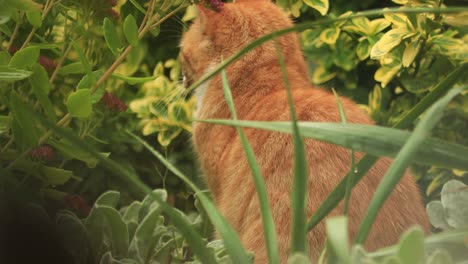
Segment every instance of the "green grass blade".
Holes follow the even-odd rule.
[[[260,205],[263,228],[269,263],[275,264],[279,262],[278,245],[274,222],[269,203],[266,189],[262,174],[257,162],[253,151],[247,138],[240,127],[236,127],[237,133],[238,133],[251,170]],[[223,69],[222,74],[222,79],[223,89],[226,101],[234,120],[237,120],[237,116],[229,83],[227,77],[226,73]]]
[[[26,110],[28,110],[32,116],[34,116],[44,124],[44,126],[52,130],[56,134],[66,139],[78,149],[90,154],[101,162],[103,166],[117,175],[124,181],[129,183],[139,190],[141,194],[148,194],[153,193],[151,189],[139,180],[137,176],[116,162],[102,155],[90,145],[69,131],[56,125],[50,121],[44,118],[38,113],[31,108]],[[193,250],[194,254],[196,254],[203,263],[216,263],[216,260],[212,251],[206,247],[206,244],[194,228],[175,210],[168,204],[157,196],[155,198],[161,206],[162,209],[170,218],[175,227],[179,230]]]
[[[333,123],[309,122],[298,122],[298,126],[302,136],[307,138],[311,138],[353,149],[360,152],[365,152],[375,156],[380,156],[395,157],[401,148],[406,143],[405,139],[412,135],[408,131],[391,128],[370,125]],[[418,149],[414,162],[448,168],[454,168],[464,170],[468,170],[468,147],[438,139],[432,138],[428,138],[423,144],[422,148]],[[232,126],[237,126],[261,129],[292,134],[293,133],[289,122],[281,121],[270,122],[264,121],[206,120],[197,120],[200,122]]]
[[[410,111],[400,119],[394,127],[397,128],[406,128],[410,126],[415,119],[421,114],[431,105],[440,98],[463,76],[467,73],[468,69],[468,63],[464,63],[451,72],[445,79],[436,85],[432,91],[428,94]]]
[[[298,126],[297,117],[294,102],[282,52],[278,45],[278,42],[275,42],[277,53],[286,90],[291,119],[291,125],[294,148],[294,183],[291,196],[292,216],[291,244],[290,249],[292,254],[297,252],[302,253],[307,253],[306,210],[307,183],[308,179],[307,163],[305,151],[305,145]]]
[[[418,116],[422,113],[450,89],[466,72],[468,66],[468,62],[460,66],[453,71],[445,78],[437,84],[433,91],[428,94],[397,123],[392,127],[396,128],[405,129],[416,120]],[[344,179],[339,184],[329,195],[319,208],[309,220],[307,226],[309,231],[313,229],[323,218],[337,206],[343,197],[343,193],[345,193],[346,181],[352,176],[349,172]],[[355,179],[353,186],[357,184],[378,159],[375,157],[369,155],[365,155],[358,164],[357,167],[358,172],[354,175]]]
[[[357,244],[363,244],[366,239],[376,217],[378,212],[382,207],[384,203],[403,176],[406,169],[415,155],[417,154],[417,149],[421,147],[424,141],[429,136],[430,132],[440,119],[442,118],[443,112],[451,99],[460,93],[461,89],[454,89],[429,108],[427,112],[418,124],[413,132],[385,174],[374,195],[371,201],[368,209],[364,217],[355,240]]]
[[[239,237],[230,224],[225,219],[217,209],[211,200],[192,182],[161,154],[139,137],[128,131],[126,132],[138,141],[169,169],[173,173],[178,177],[193,190],[194,190],[202,205],[205,209],[209,218],[221,236],[225,244],[226,249],[234,263],[249,263],[249,259],[244,248],[241,243]]]
[[[355,165],[355,154],[353,149],[351,149],[351,168],[349,173],[350,177],[347,177],[346,185],[346,189],[344,199],[344,207],[343,212],[346,216],[348,210],[350,197],[351,197],[351,193],[356,172]],[[340,116],[343,124],[347,124],[347,121],[344,108],[338,95],[334,89],[332,89],[333,92],[336,98],[338,107],[339,109]]]
[[[200,234],[196,231],[188,221],[169,205],[160,198],[155,195],[155,199],[157,200],[160,205],[162,209],[170,219],[172,224],[178,229],[188,244],[200,261],[202,263],[216,264],[217,262],[213,251],[207,248],[206,243],[202,238]]]
[[[320,19],[316,21],[297,24],[291,27],[283,29],[267,34],[248,44],[242,49],[220,64],[211,72],[204,75],[186,90],[189,93],[208,80],[219,73],[228,66],[244,55],[262,44],[275,38],[292,32],[300,31],[320,26],[322,26],[361,17],[371,17],[380,16],[384,14],[400,13],[404,14],[425,13],[433,13],[437,14],[466,12],[468,11],[468,7],[457,7],[435,8],[405,7],[403,8],[390,8],[370,10],[357,13],[344,17]]]

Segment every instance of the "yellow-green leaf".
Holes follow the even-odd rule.
[[[336,76],[337,73],[335,72],[330,72],[326,71],[325,67],[321,66],[317,66],[317,67],[314,71],[312,78],[313,83],[317,84],[321,84],[332,79]]]
[[[379,82],[381,82],[381,86],[384,88],[394,77],[399,71],[401,67],[402,66],[397,65],[398,66],[389,67],[387,66],[383,66],[376,71],[374,77],[375,80]]]
[[[406,15],[402,14],[397,14],[393,13],[391,14],[384,14],[385,19],[386,19],[392,23],[396,28],[406,28],[409,21]]]
[[[81,89],[69,95],[68,99],[67,100],[67,107],[69,112],[72,117],[84,118],[88,118],[91,115],[92,111],[92,103],[91,94],[89,89]]]
[[[367,39],[362,39],[358,44],[356,48],[356,53],[360,60],[362,61],[368,58],[370,54],[371,49],[371,45]]]
[[[178,127],[170,127],[170,128],[164,131],[159,132],[158,135],[158,142],[164,147],[168,146],[172,140],[178,136],[182,131],[182,129]]]
[[[411,65],[418,54],[420,49],[420,41],[418,40],[416,41],[411,41],[410,43],[406,43],[406,47],[403,54],[402,63],[403,67],[408,67]]]
[[[317,10],[323,16],[327,14],[329,7],[329,1],[327,0],[303,0],[304,3],[309,6]]]
[[[339,28],[335,27],[330,27],[332,28],[328,28],[322,31],[320,35],[320,39],[324,42],[330,45],[334,45],[336,42],[339,36],[341,31]]]
[[[401,43],[402,40],[407,37],[412,33],[408,32],[406,28],[394,28],[396,29],[392,29],[383,35],[381,39],[375,44],[371,50],[371,55],[370,53],[371,58],[378,58],[386,54]]]
[[[370,33],[375,35],[376,34],[382,31],[391,25],[391,22],[383,18],[379,18],[381,19],[377,19],[370,21]]]

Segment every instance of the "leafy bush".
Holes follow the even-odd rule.
[[[249,263],[252,257],[243,248],[235,232],[216,209],[206,193],[200,189],[191,151],[186,146],[195,99],[189,97],[179,84],[176,41],[170,39],[163,25],[179,23],[167,19],[185,13],[184,22],[194,17],[189,1],[152,0],[148,1],[0,0],[0,171],[0,191],[18,194],[27,201],[38,203],[54,215],[63,246],[76,263],[150,263],[154,261],[201,263]],[[451,193],[452,185],[463,186],[462,182],[448,181],[455,178],[467,182],[467,136],[466,91],[467,51],[466,8],[444,9],[442,1],[393,1],[405,9],[358,11],[381,5],[378,1],[355,1],[299,0],[289,1],[277,0],[277,4],[289,10],[302,23],[278,34],[301,30],[305,52],[311,62],[312,81],[351,96],[364,106],[377,123],[394,128],[357,126],[342,124],[265,123],[234,120],[217,121],[224,125],[238,125],[290,133],[296,137],[296,151],[300,154],[301,136],[316,138],[369,154],[341,182],[307,223],[297,208],[294,218],[297,231],[290,263],[310,263],[300,246],[306,230],[310,230],[339,203],[376,160],[372,155],[395,157],[395,162],[376,194],[354,245],[346,243],[346,217],[328,219],[327,258],[320,259],[329,263],[444,263],[466,259],[466,210],[465,191]],[[412,160],[418,163],[415,171],[433,201],[442,187],[442,201],[428,203],[428,212],[434,226],[448,231],[424,239],[418,228],[410,229],[396,246],[367,253],[358,244],[362,243],[377,211],[400,177],[396,171],[404,169]],[[278,263],[271,223],[261,175],[254,173],[265,222],[264,229],[272,263]],[[278,32],[251,44],[216,68],[212,75],[222,73],[223,68],[262,42],[273,39]],[[223,240],[210,242],[210,221]],[[255,173],[256,162],[245,139],[243,144]],[[440,121],[433,134],[440,139],[425,139],[440,117]],[[45,219],[47,214],[35,205],[34,210]],[[130,132],[140,131],[150,143]],[[229,86],[225,85],[226,99],[230,103]],[[301,201],[300,192],[295,192],[294,199]],[[415,127],[413,134],[402,130]],[[305,175],[296,175],[299,184]],[[372,134],[375,138],[370,142],[366,134]],[[189,90],[204,82],[200,79]],[[75,212],[57,210],[65,207]],[[113,188],[120,192],[104,192]],[[87,205],[95,200],[94,207]]]

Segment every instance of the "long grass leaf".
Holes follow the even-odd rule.
[[[407,131],[391,128],[370,125],[356,124],[327,123],[315,122],[298,122],[298,126],[302,136],[307,138],[311,138],[353,149],[356,151],[365,152],[375,156],[380,156],[395,157],[411,133]],[[448,168],[454,168],[464,170],[468,170],[468,147],[461,145],[434,138],[428,138],[423,144],[422,148],[418,149],[414,162],[422,164],[428,164]],[[290,126],[290,122],[280,121],[269,122],[265,121],[203,120],[198,120],[198,122],[203,122],[222,125],[248,127],[292,134],[292,130]],[[358,175],[355,180],[359,180]],[[357,170],[362,169],[358,166]]]
[[[291,120],[291,125],[294,147],[294,183],[291,197],[292,215],[291,245],[290,247],[291,253],[299,252],[300,253],[306,253],[307,248],[306,215],[306,203],[308,174],[304,140],[302,139],[300,131],[298,127],[297,116],[292,93],[282,52],[277,42],[275,41],[277,53],[286,90]]]
[[[251,170],[260,205],[261,214],[266,247],[268,255],[269,263],[276,264],[274,263],[279,263],[278,244],[273,217],[271,212],[266,189],[262,174],[257,162],[253,151],[248,140],[243,131],[240,127],[236,127],[237,133],[238,133]],[[223,89],[226,101],[234,120],[237,120],[237,116],[229,83],[227,77],[226,73],[223,69],[222,74],[222,79]]]
[[[398,122],[392,127],[396,128],[405,129],[416,120],[418,116],[422,113],[449,90],[466,72],[468,66],[467,62],[454,70],[445,78],[435,86],[434,90],[429,93]],[[329,195],[319,208],[309,220],[307,226],[309,231],[313,229],[323,218],[337,206],[343,197],[345,190],[347,179],[352,176],[349,172],[346,176]],[[369,155],[365,155],[360,161],[357,166],[358,172],[354,175],[355,179],[353,186],[355,186],[375,163],[378,159],[375,157]]]
[[[129,183],[139,190],[141,194],[150,194],[152,190],[137,178],[138,177],[130,171],[116,162],[102,155],[89,144],[78,137],[69,131],[56,125],[42,116],[31,108],[27,109],[33,117],[41,121],[44,126],[52,130],[56,134],[66,139],[78,149],[87,153],[88,153],[100,161],[103,166],[117,175],[124,181]],[[216,260],[212,251],[208,248],[199,233],[174,209],[162,199],[155,195],[154,197],[161,206],[162,209],[170,218],[175,227],[179,230],[193,251],[203,263],[216,263]]]
[[[420,101],[416,105],[416,106],[399,120],[394,127],[397,128],[405,128],[409,127],[414,120],[421,114],[431,105],[440,98],[463,76],[467,73],[468,69],[468,63],[464,63],[455,69],[442,81],[436,85],[432,91],[428,94]]]
[[[346,189],[344,199],[344,205],[343,212],[346,216],[348,210],[350,197],[351,197],[351,193],[356,172],[355,165],[355,156],[354,149],[351,149],[351,168],[349,173],[350,177],[349,176],[346,182]],[[332,89],[333,92],[336,98],[338,107],[339,109],[340,116],[343,124],[347,124],[347,121],[344,108],[338,95],[334,89]]]
[[[225,244],[226,249],[231,258],[234,263],[249,263],[249,259],[244,248],[241,243],[239,237],[232,227],[221,214],[210,199],[191,181],[171,163],[160,153],[138,136],[128,131],[126,132],[136,139],[173,173],[177,176],[195,192],[211,221],[221,236]]]
[[[417,154],[417,149],[421,147],[433,128],[442,117],[444,111],[451,99],[460,93],[461,89],[458,88],[451,91],[428,109],[428,110],[416,127],[414,131],[408,139],[407,142],[400,151],[391,165],[385,174],[374,195],[371,201],[368,209],[364,217],[355,240],[357,244],[363,244],[367,237],[375,219],[379,211],[382,207],[384,203],[403,176],[406,169],[415,155]]]

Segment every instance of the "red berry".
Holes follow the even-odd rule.
[[[51,146],[47,145],[42,145],[32,150],[31,155],[32,158],[37,160],[46,161],[51,161],[54,159],[55,153],[54,149]]]
[[[105,106],[112,110],[117,110],[121,112],[122,112],[126,111],[128,107],[127,106],[123,101],[111,93],[105,92],[101,100]]]

